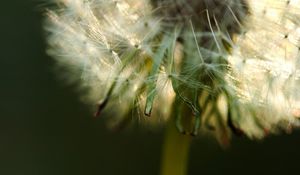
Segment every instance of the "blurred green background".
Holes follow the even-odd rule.
[[[55,62],[45,54],[45,40],[43,36],[42,24],[43,16],[38,2],[31,0],[10,0],[1,2],[0,11],[1,36],[0,41],[1,46],[0,71],[0,175],[102,175],[136,174],[151,175],[158,174],[159,170],[161,145],[163,140],[163,130],[154,131],[137,126],[124,132],[112,132],[106,129],[102,118],[94,119],[91,112],[86,105],[82,104],[79,99],[79,94],[74,87],[65,85],[63,81],[59,80],[53,72]],[[231,147],[226,150],[221,149],[214,140],[205,138],[196,138],[192,145],[189,170],[189,174],[228,174],[232,175],[239,174],[300,174],[299,166],[300,152],[300,131],[288,135],[274,136],[261,141],[250,141],[244,138],[234,138]]]

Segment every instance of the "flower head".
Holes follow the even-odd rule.
[[[300,56],[300,1],[296,0],[285,1],[281,0],[84,0],[55,0],[57,8],[48,10],[48,22],[45,29],[50,33],[48,38],[49,48],[48,52],[60,62],[82,72],[82,82],[90,88],[90,100],[94,102],[100,100],[97,115],[106,115],[113,120],[115,124],[121,124],[134,118],[138,119],[145,116],[151,116],[147,121],[165,121],[174,118],[177,127],[180,132],[196,135],[200,131],[208,131],[216,134],[219,141],[226,143],[232,133],[247,135],[251,138],[261,138],[268,133],[275,133],[281,130],[289,130],[294,126],[299,125],[298,120],[300,108],[299,100],[300,94],[297,90],[299,83],[300,73],[298,69]]]

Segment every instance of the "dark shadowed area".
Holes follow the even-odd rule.
[[[7,175],[124,175],[131,175],[136,174],[151,175],[158,174],[159,170],[161,145],[163,140],[163,133],[161,129],[157,131],[136,126],[123,132],[111,132],[105,127],[104,120],[100,118],[94,119],[88,106],[80,102],[79,93],[75,89],[76,85],[68,86],[53,73],[54,67],[54,61],[45,54],[45,40],[43,36],[41,7],[37,1],[29,0],[10,0],[1,2],[0,19],[1,29],[0,88],[0,175]],[[197,138],[192,145],[189,170],[189,174],[203,174],[207,175],[214,174],[246,175],[259,174],[297,174],[300,155],[300,131],[289,135],[273,136],[259,142],[248,140],[244,138],[234,138],[230,148],[224,150],[211,139],[203,138]]]

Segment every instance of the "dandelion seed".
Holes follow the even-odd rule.
[[[152,123],[169,120],[175,117],[176,125],[180,132],[195,135],[203,131],[214,133],[220,142],[226,144],[232,133],[247,135],[251,138],[263,138],[268,133],[277,133],[282,130],[290,131],[292,127],[299,126],[300,96],[298,89],[300,82],[300,0],[294,0],[142,0],[53,0],[57,7],[49,10],[47,14],[48,18],[45,28],[49,33],[48,40],[49,46],[48,53],[63,65],[70,67],[82,72],[82,81],[84,85],[90,88],[89,101],[93,103],[100,101],[97,115],[104,115],[110,113],[109,118],[113,121],[115,126],[121,125],[132,117],[138,121],[138,116],[131,116],[142,111],[151,118],[143,119]]]

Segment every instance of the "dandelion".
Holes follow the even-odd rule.
[[[300,0],[295,0],[54,0],[55,7],[47,10],[47,22],[45,27],[48,32],[49,53],[62,65],[69,67],[72,72],[80,72],[83,86],[90,88],[87,101],[99,104],[96,116],[107,116],[112,126],[119,127],[133,120],[159,125],[170,122],[170,133],[167,137],[165,146],[166,154],[164,159],[175,152],[177,156],[186,159],[186,153],[176,153],[175,149],[188,150],[189,135],[195,136],[199,133],[213,134],[222,145],[227,145],[232,134],[244,135],[252,139],[260,139],[271,133],[288,132],[299,125],[300,109],[300,94],[297,88],[300,84]],[[185,171],[185,166],[175,166],[174,160],[170,167],[166,164],[162,174],[172,174]],[[176,125],[178,132],[187,136],[172,134]],[[172,144],[177,138],[182,140]]]

